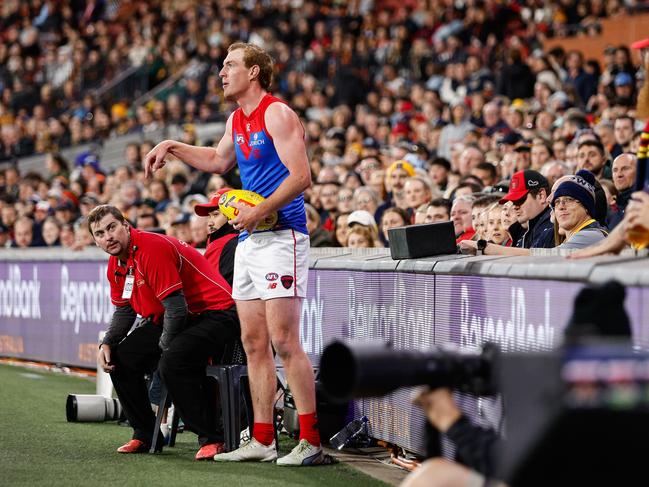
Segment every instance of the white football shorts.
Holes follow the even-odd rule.
[[[236,300],[270,299],[284,297],[306,297],[308,276],[310,239],[308,235],[292,230],[292,229],[254,233],[238,244],[235,255],[232,297]]]

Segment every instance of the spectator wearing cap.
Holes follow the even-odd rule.
[[[383,207],[386,208],[393,205],[406,209],[407,205],[405,198],[405,194],[404,187],[406,179],[415,175],[415,169],[411,164],[403,160],[399,160],[392,163],[386,170],[386,186],[388,190],[388,194]]]
[[[587,170],[579,170],[576,175],[566,176],[557,182],[556,187],[550,197],[550,204],[554,211],[554,215],[559,229],[556,242],[559,248],[570,249],[577,249],[584,248],[602,241],[607,235],[607,231],[594,219],[595,211],[595,176]]]
[[[193,244],[192,236],[190,226],[190,215],[187,213],[180,213],[171,223],[170,235],[190,245],[194,245]]]
[[[532,247],[543,248],[550,248],[554,246],[553,239],[553,226],[550,220],[550,212],[548,199],[549,187],[548,180],[535,170],[526,170],[515,173],[510,184],[509,191],[505,197],[500,200],[501,205],[510,200],[517,214],[518,224],[521,228],[507,229],[515,242],[515,247],[528,249]],[[527,230],[521,233],[522,227],[527,223]]]
[[[635,186],[637,166],[637,159],[634,154],[624,153],[615,158],[612,165],[613,181],[615,189],[618,193],[615,199],[614,205],[611,206],[607,219],[607,227],[611,230],[617,226],[622,220],[627,206],[631,198]]]
[[[549,187],[547,179],[537,172],[532,170],[518,171],[513,175],[507,195],[500,200],[500,205],[511,201],[517,216],[517,222],[510,226],[508,231],[515,243],[515,247],[505,247],[493,245],[488,245],[482,249],[484,253],[490,255],[529,255],[529,248],[551,248],[555,246],[554,239],[554,226],[550,219],[549,194]],[[462,250],[471,253],[476,252],[478,248],[477,242],[461,242]]]
[[[627,152],[631,152],[631,144],[634,133],[634,126],[635,120],[631,117],[627,115],[623,115],[616,118],[614,124],[614,130],[615,144],[611,151],[611,156],[614,158],[623,153]]]
[[[628,72],[620,72],[615,77],[613,82],[615,95],[615,102],[618,103],[623,102],[628,105],[635,105],[634,92],[634,79]]]
[[[357,210],[348,215],[347,224],[350,230],[357,226],[361,226],[367,228],[372,235],[372,246],[381,246],[379,241],[378,228],[376,221],[371,213],[363,210]]]
[[[498,139],[497,144],[499,149],[501,153],[506,154],[514,151],[515,147],[524,139],[520,133],[512,131],[507,133],[503,136]]]
[[[61,225],[70,224],[74,221],[75,217],[75,212],[74,212],[72,203],[66,200],[64,200],[55,207],[54,213],[54,217],[59,221]]]
[[[199,217],[207,218],[207,225],[209,233],[207,240],[207,247],[204,256],[212,264],[231,286],[233,280],[234,260],[238,239],[237,240],[238,232],[232,226],[227,224],[227,219],[219,210],[219,201],[222,195],[232,188],[224,187],[219,190],[211,196],[209,202],[195,205],[194,212]]]
[[[605,168],[607,161],[605,149],[601,142],[597,140],[585,140],[579,144],[577,155],[577,169],[585,169],[593,173],[597,178],[610,177],[610,168],[607,172]]]

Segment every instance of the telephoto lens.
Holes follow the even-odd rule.
[[[66,416],[68,422],[93,422],[116,421],[126,419],[119,400],[115,398],[111,398],[100,395],[69,394],[66,403]]]

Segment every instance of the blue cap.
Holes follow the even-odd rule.
[[[77,155],[75,159],[75,164],[78,166],[84,167],[88,165],[92,166],[98,173],[100,169],[99,166],[99,160],[97,156],[93,153],[89,151],[85,151]]]
[[[616,87],[622,86],[631,85],[633,84],[633,80],[630,74],[625,72],[620,72],[615,76],[614,83]]]
[[[175,220],[171,223],[172,226],[182,224],[186,224],[190,222],[190,214],[188,213],[181,213],[181,214],[177,216]]]

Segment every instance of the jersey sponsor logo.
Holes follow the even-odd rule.
[[[265,140],[259,136],[259,132],[257,132],[253,134],[252,139],[249,144],[250,148],[251,147],[257,146],[265,144]]]
[[[268,281],[276,281],[279,277],[280,276],[276,273],[272,272],[266,274],[265,279]]]
[[[251,124],[250,123],[246,123],[246,131],[249,132],[250,132],[251,128]]]
[[[294,280],[293,276],[287,275],[281,276],[281,280],[280,278],[282,284],[285,289],[290,289],[293,284]]]
[[[140,279],[136,281],[136,285],[139,287],[140,287],[145,284],[145,280],[144,279]]]

